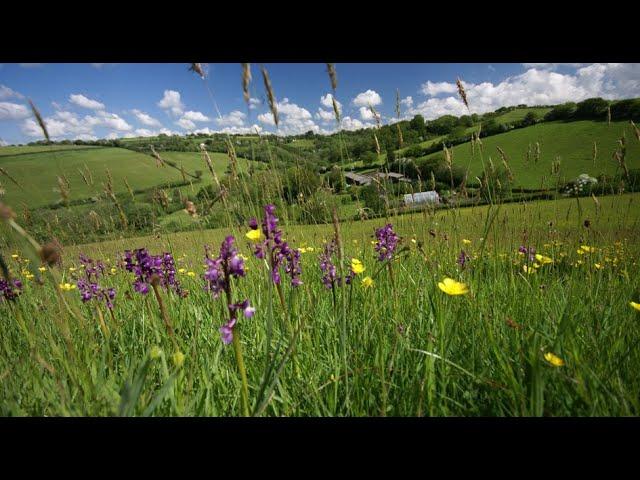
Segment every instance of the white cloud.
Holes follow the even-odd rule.
[[[184,105],[181,101],[181,96],[179,92],[172,90],[165,90],[163,98],[159,101],[157,105],[161,108],[165,110],[169,110],[173,115],[177,116],[182,115],[184,109]]]
[[[408,96],[406,97],[400,101],[401,105],[403,105],[407,108],[411,108],[413,105],[413,100],[412,96]]]
[[[421,92],[426,95],[430,96],[434,96],[443,93],[454,93],[457,91],[457,87],[455,83],[441,82],[436,83],[428,81],[421,86]]]
[[[45,125],[50,136],[55,140],[65,138],[86,138],[95,137],[94,129],[97,127],[103,127],[122,132],[132,131],[132,127],[123,119],[116,114],[100,111],[96,112],[96,116],[88,115],[81,117],[74,112],[64,111],[56,111],[54,115],[44,118]],[[38,124],[32,119],[26,119],[21,126],[22,132],[26,135],[32,137],[42,137],[42,132]]]
[[[272,112],[267,112],[265,113],[259,114],[257,118],[260,122],[268,125],[275,126],[275,122],[271,113]]]
[[[184,113],[183,118],[195,122],[205,122],[210,121],[210,119],[199,111],[188,111]]]
[[[330,111],[319,108],[317,113],[316,113],[315,117],[320,120],[324,123],[328,123],[332,121],[335,121],[335,114],[333,110]]]
[[[13,97],[20,98],[24,98],[24,96],[10,88],[4,85],[0,84],[0,100],[5,99],[7,99]]]
[[[207,134],[224,133],[233,135],[234,134],[255,134],[256,132],[261,133],[264,129],[258,125],[255,124],[249,127],[239,127],[235,126],[227,127],[219,130],[215,130],[208,128],[208,127],[196,130],[192,133],[201,134]]]
[[[523,63],[522,65],[526,68],[548,69],[553,70],[557,69],[561,67],[575,68],[579,68],[586,65],[581,63]]]
[[[70,102],[83,108],[95,110],[103,110],[105,107],[105,105],[95,100],[90,99],[82,94],[71,94],[69,98]]]
[[[26,118],[30,115],[30,111],[24,105],[7,102],[0,102],[0,120],[18,120]]]
[[[320,129],[312,119],[312,114],[306,109],[290,102],[288,98],[284,98],[281,102],[278,102],[277,106],[280,118],[280,123],[278,131],[279,135],[294,135],[304,133],[310,130],[317,133]]]
[[[373,90],[369,89],[369,90],[358,94],[352,101],[353,105],[361,107],[365,106],[376,106],[382,103],[382,100],[379,94]]]
[[[140,123],[147,126],[154,127],[162,127],[161,122],[156,119],[148,114],[137,109],[134,109],[130,112],[133,113]]]
[[[86,134],[80,134],[74,138],[74,140],[93,141],[97,140],[99,138],[94,135]]]
[[[362,106],[359,110],[361,119],[366,121],[375,120],[376,120],[376,116],[379,120],[381,120],[381,116],[378,112],[374,115],[373,111],[368,107],[367,107]]]
[[[244,120],[246,116],[243,112],[236,110],[222,116],[222,117],[215,120],[217,124],[223,127],[244,127]]]
[[[156,135],[156,133],[148,129],[142,128],[138,128],[140,129],[137,129],[133,132],[135,136],[140,137],[151,137]]]
[[[105,112],[96,112],[99,116],[99,122],[96,124],[103,126],[119,131],[129,131],[133,129],[133,127],[120,117],[117,114]]]
[[[192,121],[186,118],[182,117],[176,122],[175,123],[185,130],[193,130],[196,128],[196,124]]]
[[[333,95],[330,93],[325,94],[327,95],[321,96],[320,105],[330,110],[325,110],[320,107],[315,115],[315,118],[320,120],[324,123],[329,123],[335,120],[335,113],[333,109]],[[337,106],[340,114],[342,114],[342,105],[337,99],[336,101]]]
[[[327,95],[321,96],[321,105],[329,109],[333,109],[333,95],[330,93],[325,94]],[[341,111],[342,107],[342,105],[336,98],[336,102],[338,106],[338,110]]]
[[[113,140],[119,138],[119,136],[117,132],[110,132],[106,137],[106,139],[110,139]]]
[[[368,123],[361,122],[360,120],[347,116],[342,119],[341,128],[345,130],[357,130],[374,126]]]
[[[0,140],[0,147],[9,145],[9,143],[1,139]]]
[[[262,103],[259,99],[251,97],[249,100],[249,109],[252,110],[258,108],[258,106]]]
[[[602,97],[608,99],[635,97],[640,96],[640,64],[615,64],[593,64],[578,68],[572,73],[559,73],[549,69],[530,68],[521,74],[509,77],[498,83],[484,82],[478,84],[463,82],[471,111],[475,113],[483,113],[495,110],[503,106],[511,106],[520,104],[535,105],[551,105],[572,101],[577,102],[592,97]],[[430,98],[409,109],[408,115],[422,114],[426,119],[433,119],[446,114],[459,115],[469,114],[467,110],[457,95]],[[438,84],[428,82],[422,85],[422,92],[428,95],[435,95],[442,92],[458,92],[455,83],[442,82]]]

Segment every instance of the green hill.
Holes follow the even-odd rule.
[[[496,166],[503,161],[496,147],[500,147],[505,153],[515,178],[514,185],[526,188],[537,188],[554,186],[555,182],[551,183],[551,163],[558,158],[561,162],[560,175],[561,182],[572,179],[583,173],[595,176],[602,174],[612,175],[616,173],[619,167],[612,157],[617,147],[617,142],[625,133],[627,141],[626,161],[629,168],[640,168],[640,143],[636,139],[633,129],[627,121],[611,122],[610,126],[606,122],[587,121],[565,122],[547,122],[482,139],[483,147],[483,157],[486,164],[490,157]],[[469,169],[470,180],[481,175],[483,170],[481,158],[477,150],[473,156],[471,143],[467,142],[452,148],[454,163]],[[533,152],[537,141],[540,146],[540,157],[536,163],[533,156],[526,163],[526,156],[530,146]],[[595,141],[597,148],[597,155],[594,163],[593,159],[593,146]],[[437,152],[422,158],[428,158],[443,154]]]
[[[133,189],[144,189],[168,182],[174,182],[182,180],[181,172],[171,167],[157,167],[156,162],[151,156],[120,148],[91,148],[83,147],[52,151],[43,151],[41,146],[34,147],[21,147],[11,155],[0,155],[0,167],[22,186],[22,189],[4,175],[0,175],[0,182],[5,192],[3,200],[16,207],[24,203],[31,208],[43,206],[56,202],[61,198],[58,188],[57,176],[64,176],[69,183],[70,199],[77,200],[94,196],[103,192],[108,168],[113,180],[113,187],[116,192],[126,192],[127,188],[124,182],[125,178]],[[199,153],[183,152],[162,152],[162,158],[184,165],[186,171],[192,173],[196,170],[203,170],[205,179],[208,174],[206,165],[202,160]],[[210,153],[217,174],[222,175],[226,169],[229,162],[227,155],[219,153]],[[240,169],[247,168],[248,160],[239,159]],[[86,175],[89,185],[84,180],[81,171]]]

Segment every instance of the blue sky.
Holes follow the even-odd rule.
[[[277,131],[265,100],[265,92],[259,65],[252,63],[251,102],[250,109],[243,101],[240,64],[204,64],[207,74],[204,81],[188,70],[189,64],[0,64],[0,141],[4,144],[24,143],[43,138],[28,109],[27,98],[31,98],[40,110],[54,139],[87,139],[153,135],[160,132],[184,134],[195,131],[240,133],[255,131],[294,134],[312,130],[318,133],[331,133],[337,128],[332,109],[331,90],[325,64],[266,64],[278,103],[280,125]],[[553,104],[598,96],[612,99],[640,96],[640,64],[356,64],[336,64],[338,80],[337,96],[343,119],[341,128],[356,129],[376,124],[370,106],[380,113],[383,124],[394,119],[396,88],[401,93],[403,118],[410,118],[419,113],[429,120],[445,114],[461,115],[468,113],[455,91],[456,77],[462,79],[468,94],[471,112],[482,113],[504,106],[521,104]]]

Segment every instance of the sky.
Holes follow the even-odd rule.
[[[204,80],[189,69],[189,64],[122,63],[118,64],[11,64],[0,64],[0,145],[17,144],[40,140],[43,136],[30,111],[28,99],[32,100],[43,116],[50,135],[53,140],[115,138],[204,132],[301,134],[310,130],[320,134],[330,134],[338,129],[333,111],[331,84],[324,64],[282,63],[265,64],[276,98],[280,121],[277,129],[268,105],[260,65],[251,64],[250,101],[248,105],[243,98],[241,64],[203,64],[206,74]],[[371,106],[384,124],[396,121],[396,91],[401,101],[400,119],[408,119],[420,113],[428,120],[447,114],[461,115],[470,113],[458,96],[455,81],[460,78],[466,90],[471,113],[482,113],[502,107],[521,104],[544,105],[575,101],[597,96],[609,99],[640,97],[640,64],[497,63],[473,64],[398,63],[388,64],[335,64],[338,85],[335,94],[341,113],[341,128],[351,130],[373,126],[376,122]]]

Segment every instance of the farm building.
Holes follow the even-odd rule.
[[[439,204],[440,202],[440,198],[439,194],[435,191],[428,191],[424,192],[420,192],[411,194],[404,194],[404,205],[411,205],[424,203]]]
[[[348,184],[354,184],[362,186],[370,184],[372,180],[371,177],[366,176],[351,172],[346,172],[344,175],[345,179]]]
[[[400,181],[407,181],[409,180],[404,177],[404,175],[398,173],[392,172],[384,173],[386,172],[377,172],[371,176],[374,178],[376,178],[381,181],[385,180],[389,180],[395,183],[399,182]]]

